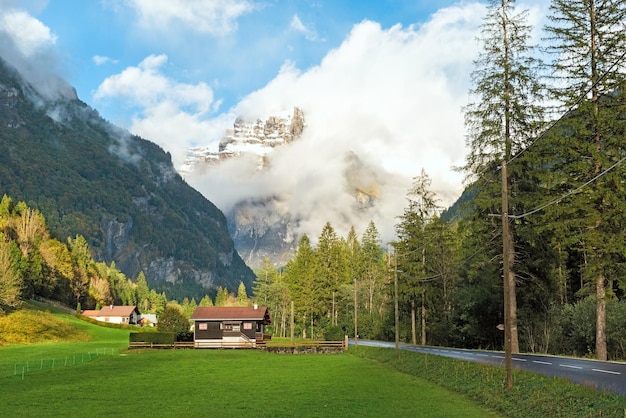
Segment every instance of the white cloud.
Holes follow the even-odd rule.
[[[95,54],[92,59],[95,64],[99,66],[102,65],[109,63],[116,64],[120,61],[117,60],[106,56],[96,55]]]
[[[0,56],[16,69],[28,83],[32,85],[45,99],[56,99],[60,97],[75,98],[75,90],[58,76],[58,59],[54,48],[57,38],[48,27],[25,11],[10,8],[14,2],[0,0],[0,52]],[[45,6],[44,2],[38,2],[33,0],[26,3],[36,9]],[[33,100],[39,100],[39,98],[32,97]],[[22,2],[19,6],[25,6]]]
[[[283,194],[288,211],[304,220],[299,229],[315,239],[327,220],[343,235],[350,229],[345,220],[349,216],[357,230],[363,231],[370,220],[374,220],[386,240],[393,239],[394,225],[406,204],[406,194],[413,178],[424,169],[432,179],[432,186],[444,205],[450,205],[462,192],[462,175],[452,169],[463,164],[465,153],[463,120],[460,108],[466,104],[469,78],[478,47],[474,38],[484,12],[484,5],[475,3],[440,10],[421,26],[383,28],[375,22],[365,21],[355,26],[340,47],[329,52],[320,65],[303,72],[287,61],[276,77],[263,88],[245,97],[234,109],[235,114],[256,118],[296,106],[303,108],[307,125],[302,139],[271,155],[271,168],[260,177],[250,177],[249,170],[233,162],[211,170],[203,176],[187,179],[223,210],[228,210],[237,200]],[[351,215],[354,198],[345,185],[346,155],[355,152],[382,185],[379,190],[381,203],[357,220]]]
[[[172,25],[182,25],[186,28],[202,33],[219,36],[227,34],[235,30],[237,26],[237,19],[241,16],[254,10],[255,6],[251,1],[243,0],[130,0],[130,5],[137,11],[140,25],[146,28],[163,30]]]
[[[307,40],[313,41],[318,38],[316,33],[312,30],[306,27],[300,19],[297,14],[292,17],[290,24],[290,29],[303,34]]]
[[[46,48],[53,46],[56,42],[57,38],[50,30],[50,29],[41,22],[27,13],[22,11],[11,10],[0,14],[0,30],[9,36],[13,41],[21,53],[26,57],[30,57],[40,50]]]
[[[125,97],[144,109],[133,120],[132,131],[158,143],[173,154],[175,164],[180,167],[187,148],[192,145],[207,145],[215,147],[227,128],[231,128],[236,115],[251,118],[263,117],[298,106],[303,109],[307,125],[303,137],[288,147],[276,150],[271,157],[271,168],[260,175],[253,174],[256,164],[253,160],[229,161],[187,180],[225,212],[241,199],[270,197],[281,193],[285,210],[303,219],[298,231],[316,238],[327,221],[345,236],[350,226],[345,221],[355,200],[345,185],[346,156],[353,151],[371,171],[373,177],[382,182],[379,192],[381,204],[351,222],[362,232],[370,220],[374,220],[385,240],[393,239],[395,223],[406,205],[406,193],[414,176],[418,176],[423,168],[432,179],[432,188],[444,205],[452,204],[462,191],[462,175],[452,169],[465,163],[465,134],[461,109],[467,102],[469,79],[479,46],[475,38],[485,10],[484,3],[461,4],[439,10],[425,24],[406,27],[398,25],[385,29],[375,22],[367,21],[357,24],[339,47],[329,52],[319,65],[302,72],[292,62],[285,62],[279,73],[263,88],[244,97],[238,105],[217,117],[211,116],[216,105],[209,86],[178,83],[167,78],[161,70],[167,59],[164,55],[149,56],[138,67],[130,67],[102,83],[96,95]],[[305,31],[305,27],[296,14],[291,23],[292,30]]]
[[[140,113],[135,115],[130,130],[134,133],[153,141],[172,153],[174,163],[178,166],[183,163],[187,148],[206,141],[207,133],[213,133],[214,128],[204,121],[205,114],[218,106],[220,102],[214,102],[213,90],[206,83],[189,84],[176,82],[166,77],[161,71],[168,58],[165,54],[147,56],[137,67],[128,67],[118,74],[105,78],[93,96],[97,100],[116,98],[124,100],[129,106],[142,108]],[[222,124],[219,129],[225,128]]]

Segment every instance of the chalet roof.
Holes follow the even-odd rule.
[[[197,307],[189,319],[193,320],[264,320],[271,323],[268,308],[264,306],[260,306],[255,309],[254,307]]]
[[[97,312],[96,316],[119,317],[130,317],[133,312],[138,311],[136,306],[123,306],[107,305]]]
[[[100,311],[98,310],[83,310],[81,313],[82,315],[87,316],[96,316],[98,315]]]

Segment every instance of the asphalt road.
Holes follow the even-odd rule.
[[[606,362],[594,360],[531,354],[513,354],[511,363],[514,368],[525,370],[548,376],[564,378],[578,384],[626,396],[626,363],[612,362]],[[504,367],[505,356],[503,352],[446,348],[414,346],[407,344],[399,344],[400,349],[448,357],[485,364]],[[358,340],[359,345],[389,348],[395,348],[395,343],[369,340]],[[352,339],[350,345],[355,344]]]

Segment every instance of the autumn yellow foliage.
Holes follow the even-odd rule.
[[[26,309],[21,309],[4,316],[0,316],[0,346],[18,344],[26,344],[48,342],[77,341],[88,341],[90,337],[88,333],[77,328],[48,312]]]

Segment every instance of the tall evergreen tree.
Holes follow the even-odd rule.
[[[92,268],[93,260],[87,243],[84,237],[77,235],[75,239],[68,238],[68,245],[70,248],[70,253],[74,270],[72,276],[70,279],[70,287],[76,303],[80,302],[81,298],[87,295],[90,282],[90,273]]]
[[[370,328],[370,332],[374,332],[373,327],[374,323],[381,323],[384,312],[384,289],[386,269],[384,251],[382,247],[382,242],[380,234],[374,222],[371,220],[361,238],[361,257],[362,261],[361,272],[361,278],[366,295],[366,302],[365,307],[369,317]]]
[[[346,247],[346,260],[349,277],[349,281],[352,285],[351,293],[353,297],[353,303],[352,310],[354,333],[356,339],[358,336],[358,326],[359,306],[360,302],[359,288],[362,287],[362,281],[361,274],[363,261],[361,248],[355,228],[352,226],[349,231],[345,241]]]
[[[210,296],[209,295],[205,295],[200,301],[198,305],[200,307],[209,307],[213,306],[213,302]]]
[[[141,312],[149,312],[151,307],[150,306],[150,290],[148,286],[146,278],[143,272],[140,272],[137,279],[136,292],[138,304],[138,307]]]
[[[535,57],[534,49],[529,43],[531,27],[527,23],[527,11],[517,11],[514,0],[490,0],[480,36],[482,48],[472,75],[473,88],[470,92],[473,100],[464,110],[467,129],[468,161],[465,169],[473,177],[489,184],[491,179],[483,177],[490,175],[500,165],[502,187],[498,195],[484,196],[476,201],[484,205],[482,209],[493,213],[500,205],[502,218],[503,242],[503,276],[505,292],[504,297],[505,315],[508,319],[506,342],[514,353],[519,351],[517,324],[517,308],[514,271],[513,232],[508,220],[509,210],[509,192],[511,180],[508,173],[508,162],[536,136],[543,120],[543,112],[540,106],[542,89],[538,76],[542,65]],[[485,188],[481,194],[486,195],[491,189]]]
[[[425,296],[426,288],[421,279],[426,278],[425,252],[427,244],[425,230],[426,225],[435,214],[437,209],[436,195],[430,190],[431,179],[423,169],[421,175],[414,178],[412,186],[407,194],[408,205],[396,226],[398,241],[394,244],[396,255],[399,278],[399,286],[400,298],[410,304],[411,338],[413,344],[417,343],[416,309],[418,301],[422,301],[422,318],[425,318]],[[425,344],[425,332],[420,343]],[[425,329],[424,322],[421,329]]]
[[[337,325],[339,298],[339,292],[343,285],[349,282],[349,272],[347,267],[345,255],[343,251],[344,247],[331,224],[327,221],[318,240],[318,244],[315,252],[316,264],[317,287],[323,303],[325,304],[327,313],[332,325]]]
[[[558,154],[551,152],[551,165],[562,177],[553,179],[552,187],[556,190],[572,190],[598,176],[619,161],[624,156],[624,76],[623,67],[626,50],[626,32],[623,25],[626,20],[626,3],[622,0],[553,0],[550,9],[549,23],[546,27],[549,42],[548,51],[554,54],[553,66],[555,81],[552,91],[566,109],[576,106],[576,110],[561,123],[555,131],[550,149],[558,149]],[[606,283],[616,274],[612,268],[616,259],[623,260],[624,237],[623,222],[617,222],[626,210],[626,191],[622,181],[625,170],[618,169],[593,182],[581,192],[573,195],[557,208],[553,208],[546,214],[562,221],[558,229],[559,237],[578,252],[583,265],[580,272],[582,278],[591,282],[595,288],[596,306],[596,355],[598,359],[607,360],[606,323],[606,300],[611,295]]]
[[[256,278],[253,284],[253,293],[254,297],[257,302],[267,306],[270,298],[270,289],[272,284],[275,280],[277,273],[276,269],[267,255],[262,261],[261,268],[255,272]]]
[[[302,328],[302,335],[306,338],[306,328],[309,320],[314,321],[322,312],[324,305],[320,300],[316,282],[316,265],[315,254],[307,235],[305,233],[300,240],[296,252],[295,257],[285,266],[285,280],[288,284],[292,300],[294,303],[294,314]]]
[[[218,287],[218,288],[215,300],[215,306],[226,306],[228,302],[229,297],[229,293],[227,289],[223,287]]]
[[[247,306],[248,304],[248,297],[246,287],[244,283],[242,282],[241,281],[238,287],[236,298],[237,298],[237,305],[242,306]]]

